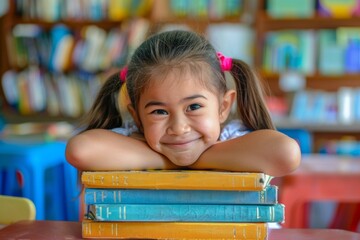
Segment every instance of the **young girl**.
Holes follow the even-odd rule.
[[[264,101],[263,95],[259,80],[246,63],[239,60],[227,58],[217,53],[207,40],[193,32],[185,31],[169,31],[152,36],[140,45],[132,56],[127,68],[112,76],[102,87],[90,113],[86,130],[69,140],[66,152],[67,160],[74,166],[81,170],[129,170],[152,169],[214,169],[218,170],[264,172],[273,176],[286,175],[298,166],[300,159],[299,145],[292,139],[275,130]],[[135,124],[133,125],[120,116],[120,105],[125,102]],[[230,72],[235,82],[236,91],[227,87],[224,71]],[[237,105],[237,118],[227,123],[227,121],[235,101]]]

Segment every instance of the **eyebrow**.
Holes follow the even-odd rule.
[[[151,101],[147,103],[144,108],[146,108],[152,106],[165,106],[166,104],[162,102],[158,101]],[[197,94],[187,97],[185,97],[185,98],[180,101],[182,102],[186,102],[184,101],[192,100],[197,98],[201,98],[208,99],[204,96],[199,94]]]

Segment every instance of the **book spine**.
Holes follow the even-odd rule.
[[[88,206],[88,216],[93,216],[94,220],[101,221],[152,221],[156,222],[167,221],[178,221],[201,222],[283,222],[284,218],[284,205],[280,204],[268,205],[210,205],[188,204],[94,204]]]
[[[99,222],[84,220],[82,223],[82,238],[97,238],[136,239],[216,239],[227,239],[250,240],[262,240],[267,239],[268,231],[268,227],[266,223],[205,223],[183,222],[168,222],[164,223],[158,222],[149,222],[145,223],[141,222]]]
[[[186,172],[186,171],[175,172],[171,171],[120,171],[118,172],[82,172],[81,180],[85,187],[90,188],[126,188],[132,189],[136,188],[149,189],[190,189],[197,190],[238,190],[247,191],[262,190],[269,184],[270,177],[262,173],[241,173],[243,174],[229,172],[193,171]]]
[[[338,91],[338,120],[340,123],[349,124],[353,122],[354,120],[354,89],[350,87],[341,87]]]
[[[277,203],[278,190],[277,186],[271,185],[260,191],[222,191],[200,190],[159,190],[137,189],[103,189],[87,188],[85,189],[84,200],[85,204],[107,203],[108,204],[118,203],[147,204],[226,204],[273,204]]]

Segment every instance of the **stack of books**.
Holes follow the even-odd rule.
[[[259,240],[267,239],[268,223],[273,222],[284,222],[284,206],[277,201],[277,187],[270,184],[271,177],[262,173],[249,173],[189,170],[178,171],[168,170],[155,170],[153,171],[87,171],[82,173],[81,180],[84,187],[84,202],[87,209],[82,224],[82,234],[84,238],[153,239],[236,239]]]

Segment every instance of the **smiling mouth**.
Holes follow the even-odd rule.
[[[170,143],[166,143],[166,145],[173,146],[180,146],[185,145],[194,141],[195,140],[189,140],[191,141],[182,142]]]
[[[170,142],[164,143],[165,145],[172,146],[184,146],[194,142],[198,140],[199,139],[192,139],[194,140],[190,140],[178,142]]]

